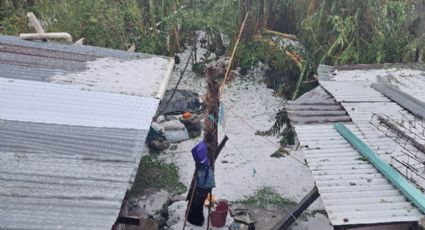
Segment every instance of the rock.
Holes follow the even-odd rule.
[[[160,151],[162,151],[168,149],[170,146],[170,142],[161,138],[160,139],[154,140],[148,143],[148,147],[155,150]]]

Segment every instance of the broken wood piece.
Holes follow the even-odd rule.
[[[316,186],[295,206],[295,207],[289,210],[286,216],[275,225],[272,229],[273,230],[285,230],[289,228],[296,220],[320,195]]]
[[[286,39],[297,40],[297,37],[295,35],[291,34],[287,34],[275,31],[269,30],[265,30],[264,33],[266,34],[278,36]]]
[[[63,39],[68,42],[71,43],[72,43],[72,37],[69,33],[63,32],[57,32],[53,33],[24,33],[19,35],[21,39],[28,40],[35,40],[54,39]]]
[[[35,31],[38,33],[45,33],[45,32],[40,23],[33,12],[29,12],[28,11],[27,16],[32,27],[34,27]]]
[[[82,38],[81,38],[74,43],[74,45],[85,45],[83,44],[85,39],[84,37]]]

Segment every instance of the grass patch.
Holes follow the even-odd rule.
[[[173,194],[180,194],[186,191],[187,188],[179,181],[178,170],[177,166],[171,163],[167,163],[155,156],[147,155],[141,159],[141,160],[134,184],[132,188],[129,192],[130,196],[144,195],[148,193],[159,191],[160,189],[164,189]]]
[[[289,199],[282,197],[271,188],[267,187],[264,187],[256,192],[254,195],[249,197],[244,200],[239,201],[236,203],[240,203],[246,205],[251,205],[257,207],[265,208],[271,206],[276,206],[274,207],[285,209],[285,208],[289,209],[295,206],[296,204],[297,203]]]

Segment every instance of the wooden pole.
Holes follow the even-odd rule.
[[[221,82],[224,78],[226,70],[227,63],[225,59],[221,59],[206,66],[207,83],[206,104],[206,115],[204,121],[205,128],[204,129],[204,141],[206,142],[208,151],[208,158],[212,169],[214,172],[215,160],[219,153],[218,140],[218,117],[220,105],[219,93]],[[203,204],[209,193],[211,193],[212,189],[206,190],[202,190],[199,188],[195,188],[196,185],[192,183],[193,189],[189,193],[192,198],[189,202],[190,202],[187,220],[194,225],[194,221],[198,225],[202,226],[200,218],[203,220]],[[208,226],[209,224],[209,217],[208,219]]]
[[[213,171],[214,169],[215,162],[216,152],[217,154],[218,138],[217,128],[218,124],[218,118],[220,103],[220,86],[226,72],[226,62],[223,58],[217,61],[212,63],[206,67],[207,83],[206,106],[206,117],[204,121],[204,140],[208,147],[208,157],[211,164]]]

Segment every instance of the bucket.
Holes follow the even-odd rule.
[[[219,201],[219,202],[214,211],[212,211],[210,217],[211,221],[211,225],[214,227],[216,227],[220,228],[225,226],[227,214],[228,214],[228,205],[226,201]]]

